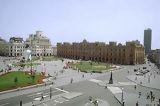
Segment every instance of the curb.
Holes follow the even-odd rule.
[[[155,88],[143,85],[144,84],[140,84],[135,81],[132,80],[127,77],[127,79],[135,83],[140,86],[148,88],[153,89],[160,91],[160,89]]]
[[[47,86],[53,83],[51,82],[47,83],[43,83],[29,86],[16,88],[16,89],[9,90],[0,92],[0,95],[3,94],[14,92],[18,91],[23,90],[34,88],[40,87],[43,86]]]
[[[122,105],[122,102],[121,101],[117,99],[117,97],[113,94],[115,99]]]

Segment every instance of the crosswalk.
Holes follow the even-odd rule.
[[[137,85],[136,83],[132,82],[117,82],[112,85],[116,86],[114,85],[120,86],[124,86]],[[99,80],[95,79],[89,79],[89,81],[96,83],[106,83],[106,81]]]
[[[90,79],[89,81],[97,83],[103,82],[103,81],[95,79]]]
[[[117,82],[120,84],[125,86],[130,85],[138,85],[136,83],[132,82]]]
[[[58,92],[58,94],[56,93],[56,96],[55,93],[52,97],[52,99],[49,99],[50,94],[49,93],[51,92],[44,92],[46,93],[42,92],[38,92],[34,94],[28,95],[28,97],[33,98],[34,102],[37,103],[41,103],[37,105],[40,106],[51,106],[51,105],[53,106],[59,104],[61,104],[70,100],[76,97],[78,97],[82,95],[82,93],[76,92],[71,92],[58,88],[54,88],[54,91],[52,93],[54,92]],[[42,99],[43,96],[43,101]]]

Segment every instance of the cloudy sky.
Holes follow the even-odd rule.
[[[38,30],[43,31],[46,36],[51,39],[53,45],[57,42],[81,42],[84,38],[91,42],[98,41],[109,43],[107,42],[111,41],[115,41],[124,43],[126,41],[134,40],[139,39],[143,44],[143,37],[144,29],[148,28],[152,28],[152,49],[160,48],[160,0],[0,0],[0,36],[7,40],[12,36],[20,36],[26,39],[30,33],[34,33]]]

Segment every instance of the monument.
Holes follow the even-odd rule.
[[[111,70],[111,76],[110,77],[109,84],[113,84],[112,72]]]

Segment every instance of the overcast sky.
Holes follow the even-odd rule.
[[[143,44],[143,37],[144,29],[148,28],[152,28],[152,49],[160,48],[160,0],[0,0],[0,36],[5,39],[9,40],[9,37],[14,36],[20,36],[24,38],[25,41],[29,34],[34,33],[38,30],[43,31],[46,36],[51,39],[53,45],[57,42],[81,42],[84,38],[92,42],[97,41],[109,43],[107,42],[111,41],[115,41],[124,43],[126,41],[134,40],[139,39]]]

